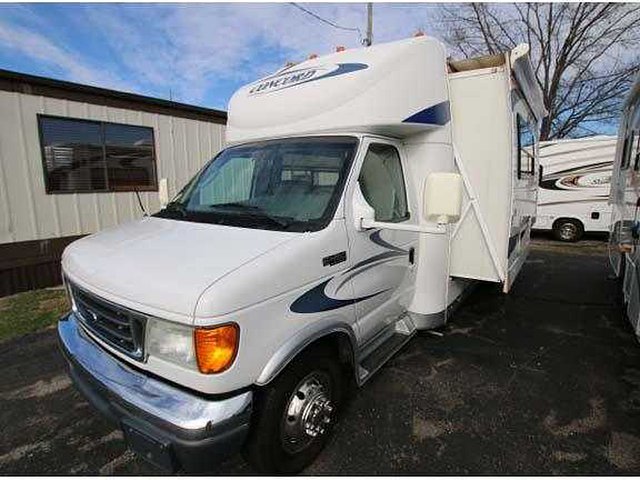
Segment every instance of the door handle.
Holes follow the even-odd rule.
[[[414,264],[415,260],[415,249],[414,247],[410,247],[408,252],[409,262],[412,266]]]
[[[323,258],[322,261],[323,266],[332,266],[346,261],[347,259],[346,251],[342,251],[342,252],[337,253]]]

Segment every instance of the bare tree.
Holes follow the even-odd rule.
[[[640,4],[554,3],[478,4],[443,4],[438,19],[440,35],[451,48],[465,56],[492,54],[510,49],[523,41],[531,46],[531,58],[549,115],[542,124],[541,140],[568,137],[575,137],[596,133],[617,125],[623,99],[640,67]]]

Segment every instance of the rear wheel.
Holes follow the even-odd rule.
[[[584,235],[584,228],[581,222],[575,219],[559,219],[554,222],[553,229],[554,237],[558,240],[566,242],[576,242]]]
[[[262,473],[287,474],[299,472],[313,462],[331,436],[341,404],[344,390],[342,370],[340,365],[329,350],[314,350],[302,355],[296,359],[270,384],[257,394],[256,417],[246,445],[244,455],[251,465]]]

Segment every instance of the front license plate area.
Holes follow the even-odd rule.
[[[171,446],[168,442],[161,441],[150,436],[123,421],[122,427],[127,443],[132,450],[149,462],[166,470],[173,472],[175,468]]]

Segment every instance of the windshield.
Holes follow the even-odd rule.
[[[254,228],[296,231],[312,231],[322,229],[330,221],[334,213],[357,146],[357,139],[352,137],[309,137],[268,141],[232,147],[223,151],[208,164],[180,193],[169,205],[154,216],[189,221],[230,225]]]

